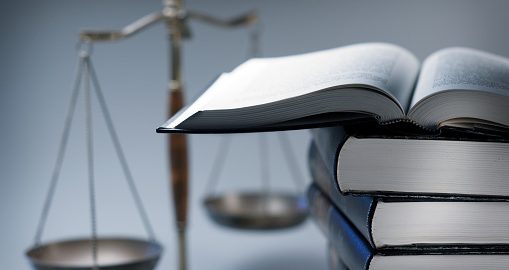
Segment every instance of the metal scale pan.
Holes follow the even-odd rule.
[[[216,223],[229,227],[242,229],[263,230],[283,229],[297,226],[306,220],[308,214],[307,207],[307,203],[304,197],[288,193],[274,193],[264,194],[253,192],[243,192],[235,193],[231,192],[216,196],[207,197],[204,201],[204,205],[209,215]]]
[[[276,230],[294,227],[300,224],[306,220],[308,215],[308,207],[306,198],[302,193],[278,192],[269,190],[268,158],[267,143],[265,139],[265,135],[260,135],[261,171],[262,173],[261,178],[264,186],[262,191],[234,192],[228,192],[216,194],[212,194],[212,190],[217,184],[230,143],[230,137],[224,136],[209,180],[208,194],[203,201],[203,205],[212,221],[220,225],[235,229],[252,230]],[[280,133],[279,136],[282,148],[294,180],[297,186],[303,187],[304,181],[300,173],[288,140],[284,133]]]
[[[97,268],[107,270],[151,270],[155,268],[163,249],[161,245],[155,242],[130,238],[100,238],[96,241],[98,250]],[[92,240],[87,238],[83,238],[54,242],[45,244],[32,248],[25,253],[35,269],[42,270],[49,270],[94,269],[94,265],[92,257]]]

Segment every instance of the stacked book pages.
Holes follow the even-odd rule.
[[[196,100],[158,128],[158,132],[213,133],[250,132],[312,128],[313,140],[309,150],[309,165],[313,181],[308,193],[311,213],[327,237],[330,263],[333,269],[439,269],[486,270],[509,269],[509,61],[501,56],[472,49],[459,47],[442,49],[428,56],[422,63],[409,51],[396,45],[383,43],[366,43],[292,56],[251,59],[228,73],[224,73]]]

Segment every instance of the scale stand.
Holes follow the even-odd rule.
[[[168,84],[169,92],[168,107],[169,105],[168,116],[170,117],[183,107],[184,101],[181,62],[181,54],[182,40],[190,37],[190,30],[187,24],[188,20],[193,19],[210,24],[227,28],[250,25],[257,20],[257,16],[254,11],[229,20],[225,20],[195,11],[189,11],[184,8],[184,0],[163,0],[163,9],[147,15],[130,24],[118,31],[85,31],[80,33],[81,40],[89,42],[108,41],[120,40],[131,36],[145,29],[149,26],[161,21],[165,23],[167,27],[170,47],[170,58],[171,64],[170,79]],[[177,229],[179,240],[179,269],[183,270],[187,269],[186,255],[186,237],[187,215],[188,187],[188,169],[187,142],[185,134],[169,134],[168,145],[171,176],[170,180],[172,188],[176,219]]]

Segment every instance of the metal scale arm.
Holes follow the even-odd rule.
[[[258,20],[255,11],[230,19],[222,19],[198,12],[184,10],[183,0],[163,0],[163,7],[162,11],[153,12],[133,22],[120,30],[112,31],[84,31],[80,33],[80,40],[91,42],[120,40],[134,35],[159,21],[163,21],[167,27],[170,49],[170,77],[168,85],[169,94],[168,101],[168,117],[172,116],[183,107],[184,103],[181,56],[181,48],[182,40],[191,36],[187,21],[192,19],[220,27],[230,28],[250,25]],[[188,207],[188,155],[186,134],[170,134],[168,138],[169,164],[171,175],[170,181],[172,189],[178,235],[179,235],[179,270],[187,269],[186,256],[186,234]]]
[[[80,39],[84,41],[114,41],[124,39],[136,34],[150,26],[160,21],[169,19],[176,16],[178,20],[183,21],[187,19],[192,19],[217,26],[227,28],[245,26],[256,22],[258,18],[256,12],[252,11],[240,16],[229,19],[221,19],[202,13],[194,11],[180,12],[174,15],[169,15],[172,13],[170,12],[157,11],[144,16],[119,30],[105,31],[101,31],[85,30],[80,33]],[[187,25],[183,25],[184,28]]]

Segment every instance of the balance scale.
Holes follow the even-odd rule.
[[[219,19],[209,15],[184,9],[183,0],[164,0],[162,10],[147,15],[118,31],[85,31],[80,34],[79,59],[78,70],[52,177],[37,230],[34,245],[26,253],[34,268],[42,270],[57,269],[135,269],[142,270],[154,268],[163,250],[162,245],[157,242],[129,168],[90,57],[95,42],[120,40],[129,37],[158,22],[165,22],[169,35],[171,69],[169,84],[169,117],[173,115],[183,107],[184,103],[181,69],[181,48],[182,40],[190,37],[190,30],[187,24],[188,20],[195,20],[227,28],[253,25],[259,20],[254,11],[228,20]],[[262,154],[262,179],[263,187],[262,191],[213,193],[212,189],[218,184],[219,175],[225,160],[228,147],[231,140],[229,136],[223,136],[221,147],[210,175],[208,192],[203,200],[203,204],[212,220],[221,225],[236,229],[259,230],[272,230],[293,227],[303,222],[307,217],[307,204],[303,195],[304,180],[298,169],[287,137],[281,132],[279,138],[294,180],[301,189],[298,193],[270,192],[269,185],[267,144],[264,135],[260,135],[260,146]],[[82,238],[45,243],[41,243],[42,236],[64,158],[76,104],[81,92],[84,92],[85,108],[85,129],[87,141],[87,156],[91,225],[92,230],[90,238]],[[92,95],[95,93],[127,182],[149,239],[119,238],[101,237],[97,236],[96,216],[93,132],[92,117]],[[172,187],[176,226],[178,234],[179,260],[179,270],[187,270],[186,241],[188,186],[188,173],[187,140],[185,134],[169,134],[168,139],[169,152],[170,182]],[[252,56],[257,56],[259,31],[252,31],[251,38]]]

